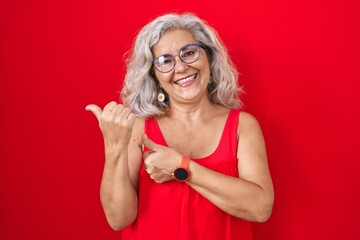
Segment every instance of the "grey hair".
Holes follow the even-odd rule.
[[[154,76],[151,61],[153,59],[152,48],[167,31],[177,29],[185,29],[191,32],[196,39],[204,46],[209,59],[211,76],[211,82],[208,87],[208,92],[210,100],[214,103],[222,105],[227,108],[234,109],[240,108],[243,104],[239,97],[242,90],[238,85],[238,73],[235,66],[228,55],[227,50],[215,30],[193,14],[186,13],[184,14],[167,14],[157,18],[142,28],[136,37],[131,55],[127,60],[127,71],[121,93],[121,97],[124,104],[132,109],[134,113],[142,117],[160,116],[168,110],[168,102],[160,103],[157,100],[157,95],[160,88],[157,80]]]

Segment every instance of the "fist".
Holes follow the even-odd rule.
[[[173,172],[180,164],[182,157],[182,155],[175,150],[168,147],[157,144],[151,140],[145,135],[143,137],[143,145],[147,147],[150,151],[144,153],[144,163],[146,171],[150,176],[156,183],[164,183],[168,181],[174,180]]]
[[[99,122],[99,126],[106,144],[128,144],[130,140],[132,131],[136,117],[136,115],[132,113],[130,109],[121,104],[117,104],[117,103],[113,101],[109,103],[102,109],[98,106],[94,104],[87,105],[85,109],[93,113]]]

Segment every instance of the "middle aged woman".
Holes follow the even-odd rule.
[[[193,14],[168,14],[155,19],[143,28],[137,36],[133,52],[128,64],[128,69],[122,94],[124,105],[111,102],[102,109],[95,105],[88,105],[87,109],[96,115],[104,138],[106,158],[101,186],[101,201],[108,221],[111,227],[116,230],[125,229],[121,232],[124,239],[252,239],[250,221],[265,222],[271,213],[274,198],[272,182],[268,167],[265,146],[261,130],[255,118],[249,114],[239,110],[241,103],[238,97],[237,73],[214,29]]]

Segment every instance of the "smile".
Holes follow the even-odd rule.
[[[196,78],[197,74],[194,74],[190,76],[179,80],[175,82],[176,84],[181,85],[186,85],[191,82]]]

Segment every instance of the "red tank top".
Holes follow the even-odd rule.
[[[182,183],[175,180],[161,184],[155,183],[144,170],[143,165],[140,172],[138,188],[138,216],[136,221],[122,231],[122,240],[129,240],[227,240],[252,240],[251,226],[250,222],[237,218],[226,213],[190,187],[186,183]],[[191,160],[213,170],[228,175],[238,177],[237,160],[237,131],[239,115],[239,110],[231,110],[227,118],[220,142],[216,150],[209,156],[203,158]],[[150,118],[145,121],[145,132],[151,140],[158,144],[167,145],[155,118]]]

